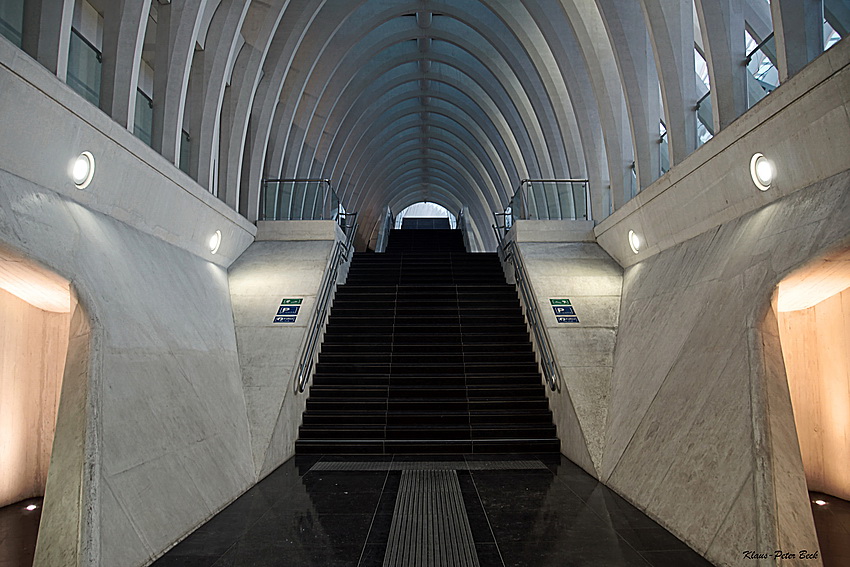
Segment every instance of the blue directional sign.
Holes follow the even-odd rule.
[[[559,316],[557,317],[556,318],[558,323],[578,323],[580,322],[578,317],[574,316]]]
[[[574,308],[571,306],[552,306],[553,310],[556,316],[572,316],[576,315]]]
[[[295,306],[291,305],[287,306],[283,305],[279,307],[277,314],[279,316],[297,316],[300,310],[300,306]]]
[[[276,316],[273,322],[276,323],[295,323],[297,317]]]

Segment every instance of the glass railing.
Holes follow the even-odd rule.
[[[134,130],[134,134],[140,139],[150,146],[152,143],[153,104],[151,99],[141,90],[137,88],[137,95],[135,111]]]
[[[774,34],[772,32],[768,37],[752,49],[747,55],[746,64],[748,71],[748,106],[751,107],[779,86],[779,77],[776,65],[777,60]]]
[[[23,16],[24,0],[3,0],[0,4],[0,34],[20,48],[22,44]]]
[[[69,54],[67,76],[67,84],[74,90],[95,106],[99,106],[101,78],[102,58],[100,51],[80,34],[76,29],[72,28],[69,49]]]
[[[508,229],[515,220],[575,220],[588,218],[588,179],[527,179],[522,180],[505,211],[507,217]]]
[[[269,179],[263,181],[260,204],[260,220],[337,220],[346,213],[329,179]]]

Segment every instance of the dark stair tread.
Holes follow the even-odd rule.
[[[296,453],[382,454],[391,453],[557,453],[560,446],[516,288],[506,283],[497,253],[466,254],[459,230],[392,230],[386,254],[355,253],[344,284],[336,291],[299,432]]]

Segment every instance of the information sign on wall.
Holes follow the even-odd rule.
[[[580,322],[570,299],[564,298],[550,298],[549,301],[556,319],[557,323],[570,323],[575,324]]]
[[[273,324],[288,324],[295,323],[297,319],[303,299],[304,298],[283,298],[275,316],[273,320]]]

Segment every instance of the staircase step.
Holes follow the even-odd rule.
[[[392,230],[386,254],[355,253],[344,284],[336,290],[295,448],[298,454],[371,454],[558,453],[560,445],[516,289],[505,282],[502,267],[497,254],[467,254],[463,249],[463,240],[458,230]]]

